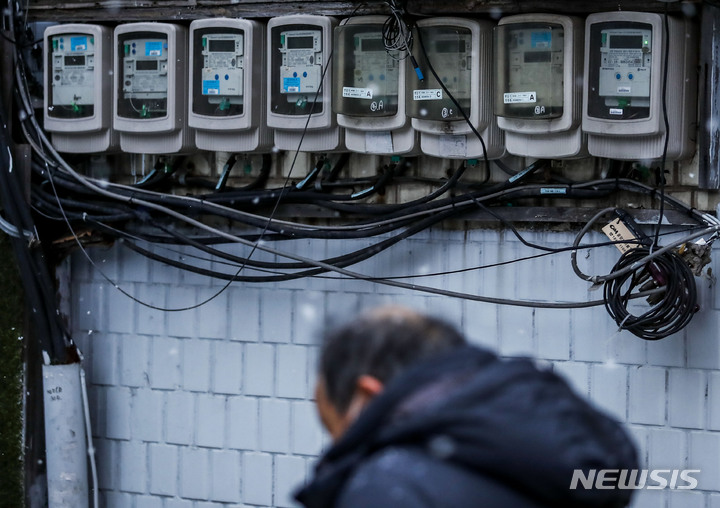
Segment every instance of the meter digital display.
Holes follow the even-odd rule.
[[[313,31],[308,35],[306,35],[301,32],[287,32],[281,35],[281,39],[284,35],[286,39],[285,53],[288,57],[287,62],[294,60],[298,58],[302,61],[306,61],[302,54],[289,52],[286,50],[307,49],[315,50],[316,45],[319,41],[319,31]],[[306,62],[309,64],[315,56],[308,53],[304,54],[313,58],[308,58]]]
[[[590,87],[588,98],[588,112],[592,117],[612,119],[638,119],[647,118],[650,114],[650,105],[653,51],[653,37],[652,24],[629,22],[594,23],[590,28],[589,83],[596,85]]]
[[[119,55],[121,55],[122,77],[118,98],[118,116],[136,119],[146,119],[167,116],[168,84],[168,40],[166,34],[133,32],[126,34],[119,38]]]
[[[91,34],[70,33],[56,35],[49,37],[50,50],[48,54],[49,82],[50,91],[46,110],[48,116],[56,118],[77,118],[90,117],[94,115],[96,99],[95,92],[95,37]]]

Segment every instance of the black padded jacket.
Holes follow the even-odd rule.
[[[587,489],[579,482],[571,489],[573,471],[580,469],[586,478],[591,469],[638,469],[635,447],[621,426],[576,395],[561,378],[549,371],[539,369],[528,359],[501,359],[486,350],[469,346],[442,357],[418,364],[388,383],[383,392],[373,400],[345,434],[318,462],[314,479],[297,493],[296,498],[307,508],[451,508],[467,507],[490,508],[615,508],[627,506],[633,490],[623,489]]]

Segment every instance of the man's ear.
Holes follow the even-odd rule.
[[[362,411],[384,388],[383,383],[375,377],[368,375],[361,375],[357,380],[354,394],[350,404],[344,416],[345,420],[348,424],[355,421]]]
[[[384,388],[384,386],[382,382],[376,378],[370,375],[362,375],[357,379],[356,386],[356,391],[368,398],[371,399],[378,395]]]

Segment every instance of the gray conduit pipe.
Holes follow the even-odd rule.
[[[88,508],[87,446],[80,374],[80,362],[67,365],[43,365],[43,380],[48,498],[48,508]]]

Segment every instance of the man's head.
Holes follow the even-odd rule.
[[[403,307],[391,306],[375,309],[365,313],[349,323],[328,333],[324,339],[319,364],[319,377],[316,389],[316,398],[321,420],[336,441],[359,415],[367,404],[383,389],[384,385],[415,363],[466,344],[465,339],[451,326],[438,319],[422,315]]]

